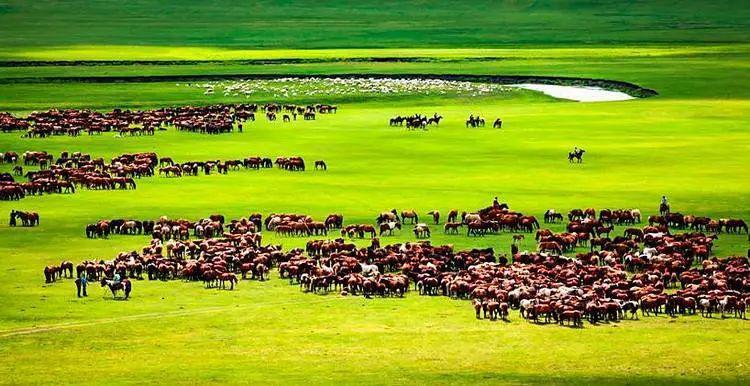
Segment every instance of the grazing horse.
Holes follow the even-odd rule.
[[[402,211],[401,214],[401,222],[405,224],[407,223],[406,220],[409,219],[412,224],[416,223],[419,221],[417,213],[415,210],[409,210],[407,211]]]
[[[444,226],[444,233],[449,233],[458,234],[459,228],[464,224],[460,222],[446,222]]]
[[[451,209],[449,213],[448,214],[447,221],[450,222],[456,222],[458,217],[458,210],[456,209]]]
[[[233,290],[235,285],[239,282],[238,281],[237,276],[233,273],[222,273],[219,278],[221,288],[226,289],[226,282],[228,281],[230,284],[230,290]]]
[[[544,214],[544,222],[547,223],[555,223],[559,221],[562,222],[563,220],[563,216],[562,214],[557,212],[553,209],[548,209]]]
[[[314,164],[314,169],[317,171],[320,166],[320,169],[328,171],[327,170],[327,164],[322,160],[316,160]]]
[[[586,151],[582,149],[579,149],[572,152],[569,152],[568,157],[569,163],[573,163],[574,161],[577,163],[582,163],[583,161],[583,156]]]
[[[440,214],[438,210],[435,210],[428,212],[428,215],[431,215],[433,218],[434,224],[437,225],[439,224]]]
[[[430,230],[428,225],[424,223],[420,223],[416,224],[413,230],[414,233],[416,238],[430,238],[431,236]]]
[[[379,236],[383,236],[384,233],[388,232],[389,236],[390,234],[391,236],[394,229],[399,229],[400,231],[401,227],[402,227],[400,222],[393,221],[390,221],[380,224],[380,231]]]
[[[132,289],[132,285],[129,279],[124,279],[119,282],[117,282],[103,278],[100,283],[102,287],[108,287],[112,293],[112,294],[115,299],[117,291],[123,291],[124,295],[124,299],[128,299]]]

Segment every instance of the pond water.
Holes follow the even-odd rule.
[[[554,98],[570,100],[581,102],[601,102],[622,101],[635,99],[635,97],[620,91],[607,90],[599,87],[572,86],[541,84],[528,84],[521,84],[509,85],[509,87],[514,87],[541,92]]]

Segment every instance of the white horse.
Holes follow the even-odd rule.
[[[269,221],[267,227],[268,230],[273,230],[279,225],[282,223],[282,218],[278,216],[273,216]]]
[[[476,213],[472,213],[466,215],[463,220],[464,224],[468,224],[475,221],[480,221],[482,220],[480,215]]]
[[[376,265],[372,264],[361,263],[359,264],[362,270],[362,275],[366,277],[376,276],[380,273],[378,268]]]

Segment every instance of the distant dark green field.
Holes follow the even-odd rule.
[[[498,196],[514,209],[540,217],[548,207],[564,212],[575,207],[640,208],[646,215],[655,213],[661,195],[668,195],[675,210],[699,215],[750,219],[750,7],[740,2],[662,1],[471,1],[353,2],[335,1],[183,2],[127,1],[0,1],[0,110],[22,115],[51,108],[144,108],[236,102],[336,103],[340,111],[314,121],[246,123],[244,132],[210,136],[168,130],[151,137],[117,138],[113,135],[27,139],[19,133],[0,133],[0,151],[82,151],[106,158],[127,152],[154,151],[177,161],[295,155],[328,161],[328,172],[289,173],[276,169],[174,179],[159,177],[139,179],[136,191],[83,191],[0,203],[0,384],[111,383],[213,384],[226,383],[279,384],[746,384],[750,375],[750,324],[745,320],[658,316],[573,329],[526,323],[515,310],[507,323],[475,319],[469,302],[409,293],[403,300],[304,294],[272,272],[270,282],[241,281],[235,291],[208,290],[194,282],[136,282],[132,300],[120,303],[92,286],[90,299],[78,300],[71,280],[44,285],[43,266],[63,260],[109,259],[121,251],[137,250],[148,242],[148,237],[114,236],[107,240],[86,240],[84,226],[101,218],[131,217],[148,220],[162,215],[195,219],[219,212],[233,219],[255,212],[298,212],[321,218],[332,212],[344,213],[346,223],[371,223],[381,210],[414,208],[423,216],[432,209],[476,210]],[[429,74],[573,77],[629,82],[658,92],[657,96],[621,102],[576,103],[516,89],[485,96],[327,94],[311,97],[205,95],[199,85],[218,78],[256,75]],[[489,247],[509,253],[511,233],[481,237],[447,235],[433,227],[432,244],[453,244],[456,248]],[[390,116],[417,113],[445,115],[442,124],[425,132],[387,126]],[[749,236],[720,234],[713,253],[720,257],[747,254]],[[39,228],[9,228],[6,216],[11,209],[39,211],[42,220]],[[505,129],[467,129],[463,122],[470,113],[505,120]],[[263,240],[290,248],[303,246],[307,238],[280,237],[266,231]],[[588,149],[584,165],[570,165],[565,156],[574,145]],[[384,244],[415,240],[407,229],[383,240]],[[520,247],[535,249],[531,236]]]
[[[6,1],[0,2],[0,46],[16,49],[46,46],[94,45],[200,46],[256,48],[403,48],[448,47],[468,48],[527,45],[612,45],[652,43],[671,44],[684,42],[697,43],[748,42],[750,7],[740,2],[724,0],[706,2],[698,0],[676,1],[534,1],[528,0],[506,1],[482,0],[476,1],[376,1],[309,0],[236,2],[228,0],[163,2],[137,0],[124,2],[102,1]]]

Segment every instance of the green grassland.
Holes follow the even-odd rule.
[[[709,216],[750,218],[750,118],[750,53],[748,8],[734,2],[627,1],[398,2],[265,1],[250,6],[221,1],[172,4],[143,1],[115,2],[0,1],[0,107],[18,114],[54,107],[112,109],[263,100],[202,94],[201,89],[175,85],[205,81],[202,76],[269,74],[467,74],[560,76],[618,80],[657,90],[658,96],[625,102],[579,103],[556,100],[534,92],[516,90],[484,97],[334,95],[288,101],[338,103],[339,112],[311,122],[257,122],[246,124],[244,132],[213,136],[162,130],[152,137],[116,138],[112,135],[26,139],[18,133],[0,134],[0,150],[84,151],[105,158],[126,152],[155,151],[178,161],[295,155],[328,161],[329,172],[290,173],[275,169],[183,178],[143,178],[133,191],[87,191],[0,203],[0,217],[15,209],[40,212],[39,228],[9,228],[4,217],[0,223],[0,384],[95,383],[442,384],[554,383],[652,384],[683,383],[745,384],[750,376],[748,321],[728,319],[650,317],[576,329],[528,324],[514,311],[509,323],[475,320],[469,302],[409,293],[403,300],[304,294],[273,273],[270,282],[241,281],[235,291],[208,290],[194,282],[135,282],[131,301],[114,301],[98,287],[90,287],[90,298],[77,300],[71,280],[44,285],[42,267],[63,260],[105,258],[146,245],[148,237],[113,236],[107,240],[87,240],[84,225],[102,218],[203,217],[216,212],[233,219],[254,212],[300,212],[319,218],[333,212],[344,213],[346,223],[372,223],[380,210],[415,208],[425,219],[427,210],[471,210],[488,205],[496,194],[515,209],[539,216],[547,209],[636,207],[652,215],[662,194],[668,195],[675,210]],[[452,243],[456,248],[491,247],[508,254],[511,234],[475,238],[446,234],[433,226],[433,244]],[[442,113],[446,121],[426,132],[387,127],[389,116],[414,113]],[[748,235],[721,235],[714,248],[717,256],[745,255]],[[468,113],[504,118],[505,129],[466,129],[463,123]],[[305,245],[305,238],[284,238],[265,231],[264,240],[289,248]],[[583,165],[569,165],[565,154],[576,145],[588,151]],[[414,240],[408,228],[383,243]],[[96,77],[115,77],[117,81],[98,82]],[[521,248],[534,249],[532,237]]]
[[[33,1],[6,0],[0,3],[0,46],[15,47],[65,46],[83,44],[106,45],[206,46],[310,49],[308,48],[477,47],[526,44],[530,45],[652,43],[689,43],[747,42],[749,8],[729,0],[713,1],[559,1],[547,2],[522,0],[500,1],[484,0],[464,2],[444,1],[388,1],[296,0],[283,2],[268,0],[241,3],[224,0],[206,1],[155,2],[151,0],[135,0],[124,3],[108,1]]]

